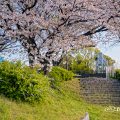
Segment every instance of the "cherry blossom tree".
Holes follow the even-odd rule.
[[[119,38],[120,28],[120,0],[63,0],[0,0],[0,36],[3,38],[8,38],[19,41],[24,48],[28,53],[29,62],[30,66],[34,66],[36,61],[40,64],[45,73],[49,70],[52,63],[55,59],[59,59],[63,52],[73,49],[78,49],[85,46],[93,46],[92,42],[91,40],[94,34],[101,32],[108,31],[114,35],[115,33]]]

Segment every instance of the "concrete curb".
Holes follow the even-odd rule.
[[[86,112],[85,117],[81,120],[90,120],[88,112]]]

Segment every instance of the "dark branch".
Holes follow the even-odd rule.
[[[10,5],[11,4],[7,4],[7,6],[12,13],[13,11],[13,10]]]
[[[100,27],[98,27],[94,28],[91,30],[83,34],[83,35],[87,36],[100,32],[107,31],[108,29],[103,26],[103,27],[98,28]]]
[[[37,3],[38,0],[35,0],[33,4],[30,6],[26,5],[26,7],[23,11],[22,13],[26,12],[26,11],[31,9],[35,7]]]

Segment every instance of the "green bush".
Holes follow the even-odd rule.
[[[70,66],[73,66],[71,67],[71,71],[75,72],[73,73],[82,74],[92,74],[93,72],[93,71],[90,67],[89,69],[89,65],[88,67],[84,61],[83,61],[79,64],[76,62],[72,63],[74,64]]]
[[[10,98],[17,100],[28,102],[33,102],[42,100],[43,96],[44,96],[49,85],[48,79],[46,78],[42,75],[37,73],[36,70],[37,69],[31,69],[30,67],[26,66],[21,66],[23,65],[19,62],[15,63],[3,62],[1,63],[0,64],[0,94],[2,94]]]
[[[114,78],[120,80],[120,69],[116,69],[115,71]]]
[[[51,72],[49,73],[49,77],[52,78],[54,83],[58,83],[62,81],[65,81],[73,79],[74,73],[63,68],[55,66],[56,67],[53,67]]]

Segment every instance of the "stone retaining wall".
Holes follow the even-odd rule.
[[[99,104],[108,105],[115,105],[120,106],[120,81],[116,80],[108,80],[104,78],[83,78],[81,79],[80,80],[80,91],[81,97],[82,97],[87,101],[91,103]]]

